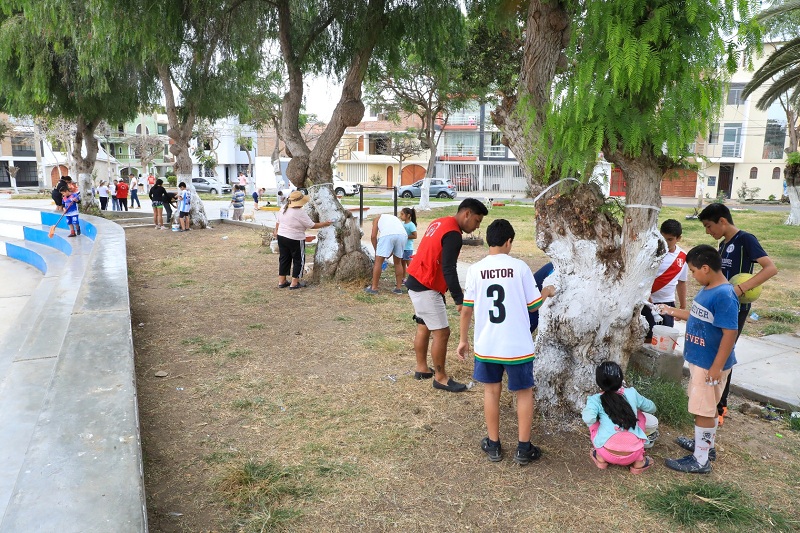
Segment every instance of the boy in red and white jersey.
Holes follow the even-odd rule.
[[[664,304],[674,308],[676,292],[678,297],[679,309],[686,309],[688,269],[686,262],[686,253],[676,244],[680,241],[682,234],[682,226],[677,220],[669,219],[662,223],[660,231],[668,246],[668,250],[662,261],[652,287],[650,301],[655,304]],[[649,329],[644,341],[647,345],[651,342],[655,321],[649,306],[643,306],[642,313],[649,325]],[[663,316],[663,326],[674,327],[674,319],[670,316]]]
[[[544,287],[541,292],[537,289],[533,274],[526,263],[509,255],[515,233],[510,223],[503,219],[497,219],[490,224],[485,233],[490,255],[469,267],[460,320],[460,341],[456,352],[463,361],[469,351],[468,330],[474,314],[475,318],[474,339],[474,379],[484,384],[484,407],[488,436],[482,440],[481,447],[491,461],[496,462],[502,459],[499,431],[499,407],[503,373],[508,373],[508,389],[517,394],[518,434],[519,443],[513,460],[522,466],[541,457],[541,450],[530,442],[533,408],[533,374],[534,344],[529,332],[530,322],[529,312],[537,310],[554,291],[552,286]]]

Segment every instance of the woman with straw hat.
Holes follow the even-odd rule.
[[[309,198],[300,191],[296,190],[289,195],[285,205],[278,215],[275,230],[277,236],[279,252],[279,281],[278,288],[299,289],[305,287],[305,283],[299,282],[303,272],[305,258],[305,230],[310,229],[316,229],[331,226],[331,221],[314,223],[302,207],[308,202]],[[290,274],[291,269],[291,282],[286,279]]]

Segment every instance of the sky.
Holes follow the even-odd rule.
[[[307,112],[316,114],[319,119],[327,123],[330,119],[336,104],[341,95],[341,84],[327,78],[321,78],[312,78],[306,85],[304,92],[306,103],[305,107]]]

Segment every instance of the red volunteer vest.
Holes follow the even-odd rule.
[[[440,293],[444,294],[448,289],[443,273],[441,263],[442,239],[445,234],[453,231],[462,232],[454,216],[434,220],[428,227],[423,236],[408,268],[408,273],[425,286]]]

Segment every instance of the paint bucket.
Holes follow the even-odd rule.
[[[656,440],[659,436],[658,426],[659,422],[656,416],[646,413],[642,413],[645,418],[645,426],[644,431],[647,437],[647,441],[644,445],[645,449],[650,449],[654,444]]]
[[[652,344],[656,351],[668,354],[673,354],[677,345],[677,341],[679,334],[677,329],[661,325],[654,325],[653,330]]]
[[[229,210],[226,208],[220,208],[220,218],[223,219],[228,219],[229,217]]]

